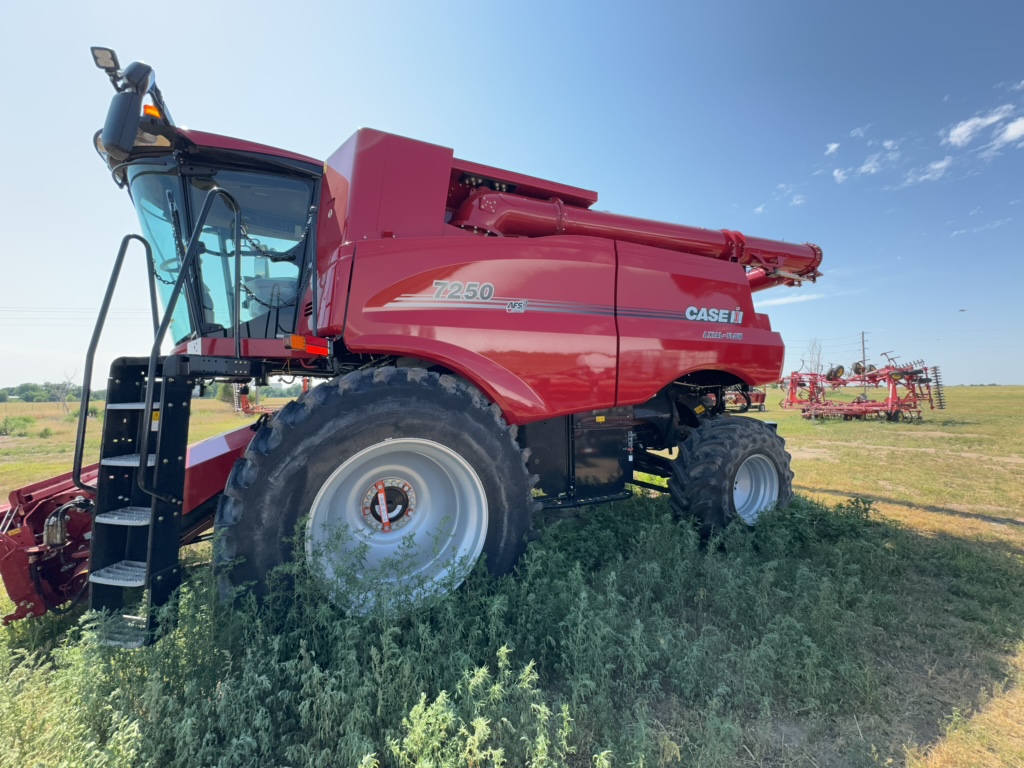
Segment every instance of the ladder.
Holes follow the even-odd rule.
[[[179,556],[181,517],[184,492],[188,425],[194,378],[162,375],[154,383],[151,423],[145,423],[148,358],[119,358],[112,365],[108,382],[106,417],[104,421],[96,499],[93,514],[90,577],[92,609],[116,614],[105,634],[105,643],[122,647],[139,647],[153,640],[157,627],[157,607],[166,604],[181,581]],[[123,609],[136,604],[142,612],[129,615]]]

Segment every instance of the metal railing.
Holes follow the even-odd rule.
[[[241,359],[240,317],[241,311],[241,216],[239,204],[230,194],[221,189],[214,189],[207,193],[180,266],[179,273],[167,302],[162,319],[159,315],[153,265],[152,248],[146,239],[139,235],[131,234],[124,237],[115,261],[87,353],[78,424],[72,478],[77,487],[94,495],[98,492],[96,487],[89,485],[82,480],[82,467],[94,357],[100,339],[128,246],[133,239],[141,242],[145,248],[151,307],[154,329],[154,341],[149,358],[143,416],[140,429],[140,471],[137,476],[138,486],[143,492],[171,503],[170,499],[146,484],[145,465],[149,451],[150,426],[153,414],[154,384],[160,349],[170,324],[177,302],[199,250],[202,229],[217,198],[222,198],[234,215],[234,302],[232,322],[235,358]],[[154,487],[156,483],[157,467],[154,471]]]
[[[235,359],[241,359],[240,317],[241,309],[241,215],[237,201],[223,189],[215,188],[207,193],[184,254],[178,277],[168,298],[163,317],[156,331],[147,369],[145,402],[140,439],[140,470],[137,475],[137,485],[144,492],[171,504],[175,501],[156,490],[159,465],[154,468],[153,487],[147,487],[146,480],[145,463],[149,454],[150,427],[152,420],[155,376],[160,349],[170,324],[175,306],[199,252],[201,234],[213,204],[217,198],[222,198],[234,215],[233,227],[235,248],[234,259],[234,305],[232,321]]]
[[[82,467],[89,403],[91,395],[91,382],[95,353],[97,348],[128,247],[132,240],[140,241],[145,249],[153,325],[156,334],[159,318],[155,280],[152,269],[152,249],[147,240],[140,235],[130,234],[124,237],[117,255],[99,313],[87,353],[82,388],[73,469],[73,482],[79,488],[95,495],[98,490],[82,481]]]

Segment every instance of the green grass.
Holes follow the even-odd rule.
[[[937,447],[921,461],[899,466],[900,484],[879,502],[799,500],[767,516],[754,534],[734,528],[706,547],[691,528],[672,519],[663,500],[642,498],[544,519],[515,575],[497,580],[476,573],[458,593],[410,617],[340,615],[314,579],[294,565],[262,608],[245,599],[237,610],[215,601],[207,549],[193,549],[177,628],[161,642],[140,651],[112,651],[96,644],[89,626],[52,616],[11,626],[0,633],[0,657],[10,676],[0,678],[0,765],[345,765],[428,766],[551,765],[854,766],[925,761],[962,745],[996,744],[1009,727],[1024,638],[1024,530],[1013,492],[954,486],[957,476],[978,472],[995,457],[1013,457],[1024,416],[992,407],[1006,388],[951,392],[951,410],[922,425],[842,422],[813,424],[770,410],[793,451],[798,483],[815,488],[821,498],[840,498],[888,468],[891,450],[851,448],[852,444]],[[938,468],[931,463],[947,452],[983,454]],[[918,506],[910,487],[927,489],[938,511]],[[992,493],[1004,512],[978,511]],[[851,459],[838,469],[820,451]],[[951,432],[953,437],[927,438],[924,431]]]

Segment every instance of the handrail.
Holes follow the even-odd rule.
[[[140,470],[137,475],[137,485],[144,492],[169,504],[175,504],[172,499],[147,486],[145,480],[146,474],[145,469],[149,453],[150,426],[152,421],[154,389],[157,362],[163,341],[170,324],[175,307],[192,265],[198,255],[201,233],[215,199],[221,197],[234,213],[235,247],[235,308],[233,326],[236,359],[241,358],[239,317],[241,308],[240,289],[241,255],[241,216],[239,204],[227,191],[215,187],[207,193],[186,249],[180,268],[179,274],[167,302],[162,320],[157,328],[148,364],[144,415],[140,427]],[[159,470],[158,465],[154,470],[154,486]]]
[[[82,480],[82,467],[85,438],[87,427],[88,406],[91,395],[91,380],[95,354],[127,250],[131,240],[137,240],[142,243],[145,249],[150,292],[151,308],[155,333],[158,327],[158,313],[155,282],[152,269],[153,261],[151,246],[143,236],[130,234],[124,237],[120,246],[102,303],[87,353],[82,388],[72,478],[75,485],[82,490],[94,494],[98,492],[96,487],[89,485]]]

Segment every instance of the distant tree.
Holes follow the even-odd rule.
[[[822,373],[822,348],[821,341],[815,338],[810,340],[804,358],[807,372]]]
[[[40,402],[48,400],[46,388],[35,383],[22,383],[13,388],[8,390],[9,394],[12,394],[18,397],[23,401],[28,402]]]
[[[68,404],[68,400],[74,398],[76,391],[79,398],[81,394],[81,388],[74,383],[73,378],[76,372],[72,372],[70,375],[65,372],[63,380],[54,384],[53,391],[56,396],[57,401],[61,403],[65,415],[69,415],[70,409]]]
[[[234,388],[233,384],[223,383],[219,385],[216,397],[218,400],[234,407]]]
[[[4,391],[0,391],[0,402],[7,402],[8,398],[8,394]]]

